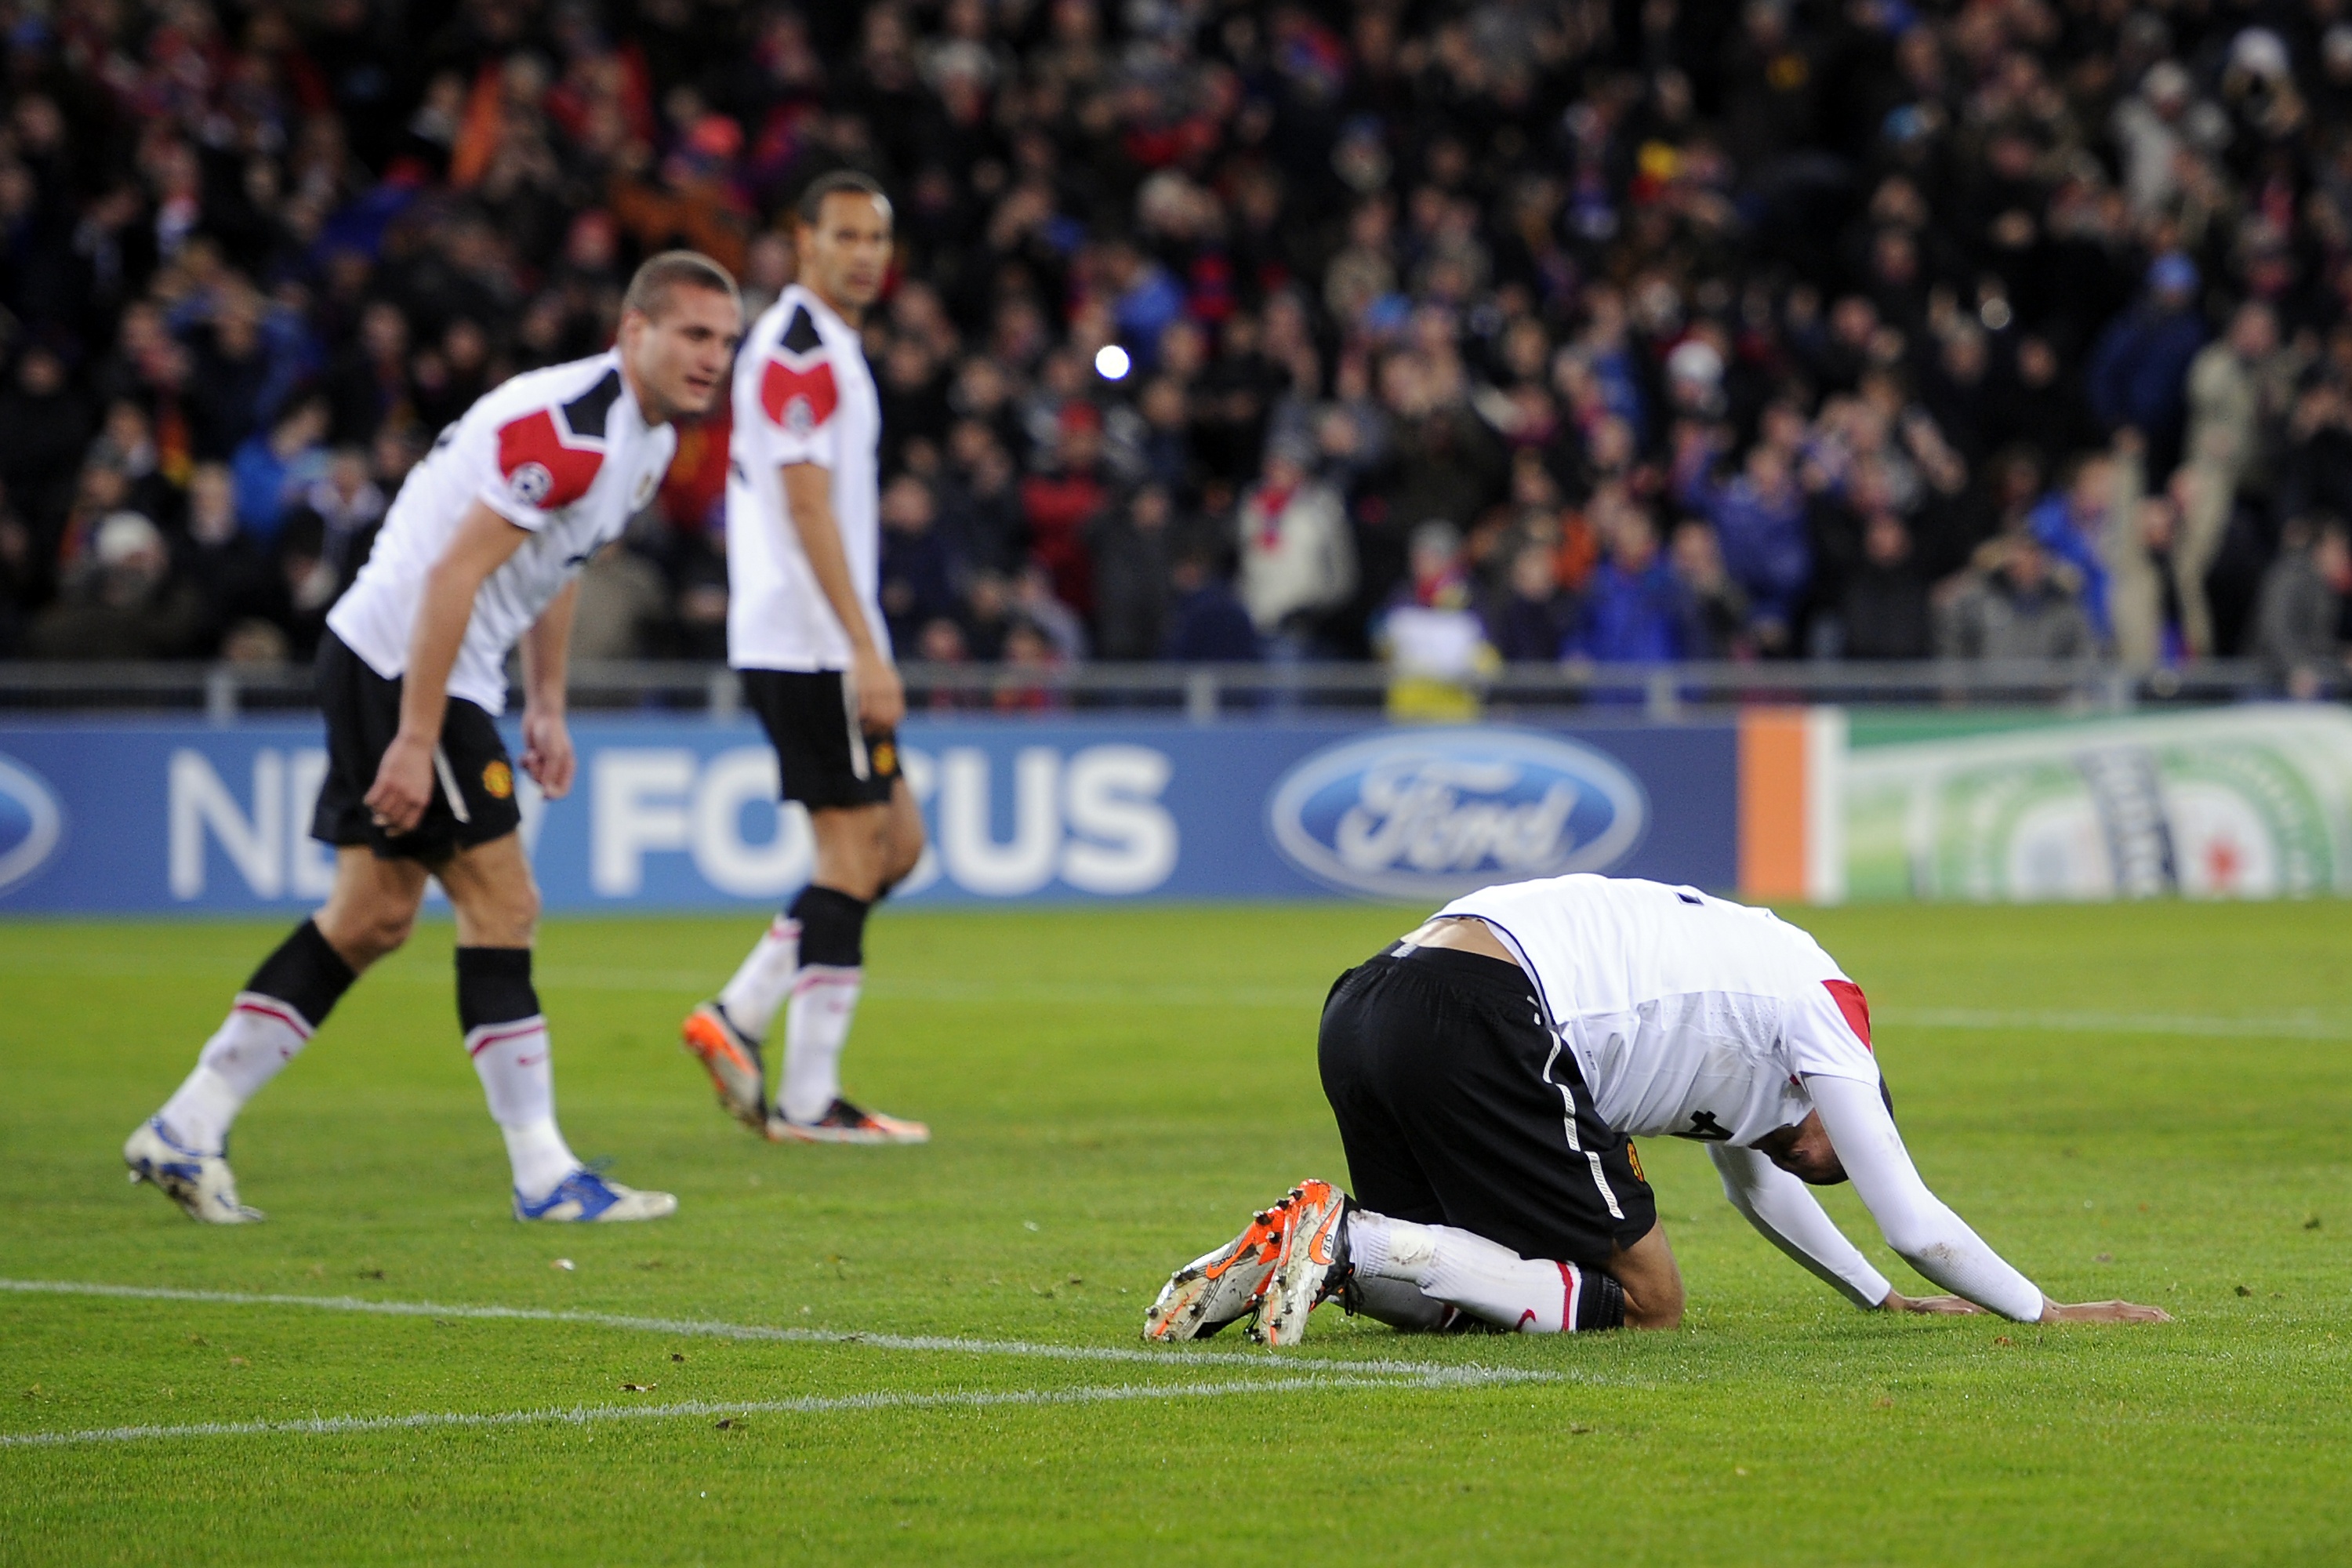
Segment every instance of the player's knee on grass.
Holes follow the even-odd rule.
[[[1685,1289],[1678,1268],[1661,1226],[1655,1226],[1630,1247],[1616,1247],[1605,1269],[1623,1291],[1625,1327],[1644,1329],[1672,1329],[1679,1325],[1685,1310]]]

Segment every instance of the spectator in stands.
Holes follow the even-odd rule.
[[[331,414],[324,397],[307,394],[292,399],[264,430],[256,433],[236,447],[230,467],[235,480],[238,512],[246,529],[265,546],[275,542],[291,507],[300,503],[308,489],[328,478],[329,454],[324,443],[331,427]]]
[[[2327,518],[2294,521],[2288,528],[2281,552],[2263,581],[2256,618],[2256,640],[2260,657],[2269,665],[2281,689],[2294,698],[2310,700],[2347,677],[2343,627],[2346,604],[2352,599],[2352,543],[2341,521]]]
[[[1164,652],[1169,660],[1188,663],[1255,662],[1262,657],[1261,641],[1251,617],[1208,553],[1198,552],[1180,556],[1171,570],[1171,627]]]
[[[1167,488],[1151,481],[1132,491],[1122,502],[1107,508],[1097,520],[1087,542],[1094,571],[1097,657],[1109,660],[1129,661],[1156,659],[1167,639],[1170,622],[1171,562],[1174,545],[1174,506]]]
[[[1687,591],[1694,612],[1686,657],[1715,660],[1753,658],[1759,643],[1753,630],[1756,621],[1747,592],[1727,569],[1715,530],[1705,522],[1693,520],[1676,525],[1669,543],[1669,559],[1674,574]]]
[[[205,613],[191,584],[173,579],[168,547],[161,531],[143,515],[125,510],[109,514],[95,529],[89,556],[69,578],[64,595],[36,619],[27,637],[28,649],[39,658],[98,660],[122,660],[182,657],[192,652]]]
[[[1909,529],[1898,514],[1886,508],[1877,508],[1863,519],[1862,559],[1846,575],[1839,617],[1844,658],[1869,660],[1920,658],[1930,654],[1933,633],[1928,582],[1917,563]]]
[[[1969,571],[1953,584],[1938,622],[1937,652],[1944,658],[1997,662],[2083,659],[2096,652],[2095,633],[2081,603],[2072,567],[2052,560],[2034,535],[2008,534],[1983,546]]]
[[[1739,629],[1762,651],[1776,652],[1789,648],[1800,605],[1812,574],[1807,507],[1786,451],[1761,440],[1749,449],[1742,472],[1721,483],[1701,463],[1683,487],[1681,501],[1710,521],[1723,564],[1748,601],[1749,622]]]
[[[1310,476],[1311,448],[1287,441],[1269,452],[1262,477],[1243,500],[1237,517],[1241,597],[1258,633],[1279,657],[1296,660],[1323,650],[1328,619],[1348,602],[1357,584],[1355,551],[1338,491]]]
[[[1475,718],[1482,707],[1473,685],[1500,662],[1473,606],[1458,535],[1451,524],[1434,520],[1415,529],[1409,544],[1409,578],[1373,626],[1373,644],[1391,671],[1387,709],[1392,718],[1418,721],[1458,721]]]
[[[1595,573],[1571,647],[1582,658],[1611,663],[1659,663],[1688,658],[1702,640],[1697,606],[1688,585],[1676,575],[1660,552],[1655,527],[1647,510],[1628,507],[1612,519],[1606,558]]]
[[[2149,268],[2143,301],[2111,324],[2098,340],[2084,372],[2091,409],[2110,433],[2135,428],[2148,444],[2155,468],[2168,473],[2179,454],[2187,408],[2187,383],[2189,366],[2205,342],[2206,330],[2195,308],[2200,282],[2198,268],[2187,256],[2176,251],[2159,256]]]
[[[1505,589],[1488,610],[1488,638],[1501,659],[1509,662],[1550,662],[1561,656],[1574,623],[1574,605],[1559,582],[1553,552],[1542,543],[1529,542],[1513,553]]]
[[[2265,432],[2278,428],[2291,399],[2295,356],[2281,352],[2276,314],[2268,303],[2255,300],[2239,308],[2224,338],[2201,349],[2190,364],[2186,388],[2189,414],[2184,456],[2189,494],[2169,562],[2187,649],[2199,657],[2214,650],[2213,627],[2203,581],[2219,552],[2238,491],[2264,458]]]

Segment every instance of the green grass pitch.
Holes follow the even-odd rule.
[[[1223,1338],[1192,1353],[1143,1352],[1139,1314],[1164,1277],[1300,1176],[1345,1174],[1315,1078],[1313,1021],[1328,981],[1414,918],[1367,907],[886,915],[870,933],[870,984],[847,1065],[854,1093],[935,1126],[928,1149],[766,1147],[724,1120],[674,1042],[676,1019],[729,972],[758,919],[554,921],[539,961],[572,1144],[682,1198],[676,1219],[640,1227],[523,1227],[507,1217],[503,1154],[456,1037],[446,924],[372,974],[236,1131],[240,1178],[268,1225],[206,1230],[122,1180],[118,1145],[182,1075],[276,924],[5,923],[0,938],[0,1277],[169,1290],[438,1305],[414,1316],[216,1299],[0,1292],[0,1563],[735,1562],[894,1558],[1130,1561],[1156,1550],[1212,1561],[2063,1563],[2352,1562],[2352,904],[2085,909],[1883,909],[1799,913],[1868,990],[1906,1136],[1931,1185],[2061,1299],[2138,1298],[2178,1314],[2170,1328],[2044,1330],[1992,1321],[1886,1320],[1850,1310],[1743,1226],[1696,1148],[1656,1140],[1643,1150],[1691,1292],[1682,1331],[1549,1339],[1409,1339],[1327,1309],[1304,1346],[1276,1359]],[[1905,1289],[1915,1285],[1843,1191],[1832,1210]],[[567,1312],[793,1331],[754,1338],[551,1315]],[[180,1431],[44,1446],[22,1437],[128,1427]]]

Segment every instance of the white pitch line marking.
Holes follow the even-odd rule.
[[[1396,1361],[1297,1358],[1265,1352],[1059,1345],[1034,1342],[733,1324],[702,1320],[675,1320],[581,1310],[373,1300],[358,1298],[234,1292],[74,1281],[0,1279],[0,1291],[236,1306],[278,1306],[400,1317],[549,1322],[685,1336],[861,1347],[888,1351],[1008,1356],[1076,1362],[1137,1363],[1171,1367],[1207,1363],[1282,1373],[1340,1373],[1439,1385],[1591,1379],[1580,1373]]]
[[[935,1394],[875,1393],[766,1401],[691,1401],[656,1405],[602,1405],[480,1414],[446,1413],[129,1426],[73,1431],[0,1434],[0,1447],[41,1447],[243,1436],[329,1436],[439,1428],[486,1428],[551,1423],[585,1425],[598,1422],[756,1415],[796,1415],[881,1410],[1038,1406],[1337,1390],[1409,1389],[1451,1385],[1423,1378],[1337,1377],[1310,1375],[1207,1383],[1100,1385],[1068,1389]]]

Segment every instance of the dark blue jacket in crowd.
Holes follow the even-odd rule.
[[[1721,486],[1706,479],[1686,488],[1685,503],[1704,512],[1716,530],[1726,571],[1748,593],[1752,618],[1790,625],[1811,577],[1811,564],[1805,504],[1800,493],[1776,503],[1762,494],[1744,474]]]
[[[1165,658],[1178,662],[1249,662],[1262,657],[1257,633],[1247,613],[1226,583],[1213,579],[1179,599],[1172,609]]]
[[[2085,370],[2085,391],[2094,414],[2110,431],[2126,426],[2137,427],[2159,448],[2177,441],[2186,419],[2186,379],[2190,363],[2208,338],[2204,323],[2194,310],[2159,310],[2145,303],[2116,320],[2097,340]]]
[[[1698,645],[1696,636],[1696,605],[1689,591],[1661,556],[1640,574],[1629,574],[1614,562],[1604,562],[1594,574],[1573,644],[1575,651],[1600,662],[1665,662],[1688,658]]]

